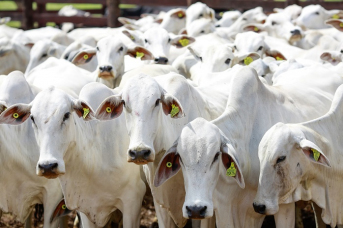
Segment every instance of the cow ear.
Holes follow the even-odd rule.
[[[180,118],[185,116],[183,110],[183,109],[177,98],[169,94],[163,94],[161,98],[162,107],[165,114],[165,115],[169,115],[170,113],[171,118]]]
[[[8,108],[4,111],[2,113],[0,116],[0,124],[4,124],[17,125],[21,124],[26,121],[29,117],[30,115],[31,105],[29,104],[17,104]]]
[[[2,102],[0,102],[0,116],[7,108],[6,104],[5,104]]]
[[[131,33],[127,30],[123,30],[122,33],[128,37],[134,42],[136,42],[136,39],[132,33]]]
[[[326,157],[322,151],[317,145],[310,141],[306,139],[302,139],[299,144],[303,152],[308,159],[310,159],[310,161],[327,167],[331,167],[329,159]]]
[[[287,60],[284,56],[283,54],[278,51],[274,50],[266,50],[265,54],[268,56],[275,58],[277,61],[282,60]]]
[[[181,167],[180,162],[180,156],[177,152],[177,145],[178,139],[173,145],[165,154],[162,158],[156,170],[154,181],[154,185],[155,187],[159,187],[161,185],[170,178],[177,174]]]
[[[244,65],[248,65],[252,62],[260,58],[260,55],[257,53],[251,52],[253,53],[249,53],[245,55],[238,57],[238,60],[239,64]]]
[[[118,21],[124,25],[131,25],[136,23],[136,20],[123,17],[118,17]]]
[[[114,95],[105,99],[99,106],[96,112],[95,117],[100,120],[111,120],[120,116],[123,110],[123,107],[125,103],[122,99],[121,95]]]
[[[188,35],[187,29],[185,28],[184,28],[179,31],[179,35]]]
[[[172,39],[171,40],[170,44],[176,46],[174,47],[180,48],[185,47],[195,42],[195,38],[189,36],[183,35],[179,35],[177,36]]]
[[[332,65],[336,65],[340,63],[341,61],[341,59],[337,59],[332,56],[330,52],[324,52],[320,57],[321,60],[331,63]]]
[[[94,48],[95,49],[90,49],[81,51],[75,55],[71,62],[76,65],[82,65],[87,63],[91,61],[91,60],[96,54],[96,49]]]
[[[191,47],[187,47],[187,48],[197,61],[201,61],[201,55],[195,50]]]
[[[250,31],[257,33],[259,33],[265,31],[265,29],[263,25],[259,24],[250,24],[246,26],[243,29],[243,31],[247,32]]]
[[[238,162],[238,160],[234,154],[235,150],[232,146],[228,141],[226,137],[224,136],[222,132],[221,131],[222,137],[222,143],[220,149],[220,150],[222,154],[222,162],[224,166],[226,171],[226,175],[229,177],[233,177],[236,181],[239,186],[244,189],[245,188],[245,184],[241,168]]]
[[[325,23],[332,26],[341,32],[343,32],[343,20],[341,19],[329,19],[331,20],[327,20]]]
[[[333,19],[343,19],[343,11],[341,10],[327,10],[326,13]]]
[[[74,111],[75,111],[78,116],[83,118],[86,122],[87,121],[95,119],[95,117],[94,113],[92,109],[88,104],[83,101],[79,100],[75,100],[73,106]]]
[[[134,58],[137,58],[143,60],[154,60],[154,57],[152,53],[146,49],[142,47],[138,46],[131,48],[128,49],[127,54],[128,55]]]
[[[186,17],[186,11],[184,9],[180,9],[171,14],[171,17],[176,18],[182,19]]]
[[[74,211],[69,210],[66,206],[65,201],[63,198],[58,204],[55,209],[50,219],[50,223],[51,223],[55,220],[59,218],[67,215],[73,212]]]

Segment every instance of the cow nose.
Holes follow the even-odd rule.
[[[41,171],[42,169],[42,173],[43,175],[46,174],[56,174],[56,169],[58,166],[58,164],[56,163],[53,163],[44,165],[39,164],[38,166]]]
[[[151,153],[151,151],[149,150],[143,150],[139,151],[133,150],[129,150],[129,154],[133,162],[134,161],[146,161],[148,160]]]
[[[112,70],[112,66],[101,66],[99,67],[100,71],[104,72],[105,71],[110,72]]]
[[[168,62],[168,58],[162,57],[158,57],[160,58],[155,58],[155,63],[160,64],[167,64]]]
[[[189,218],[194,219],[201,219],[205,218],[205,215],[207,210],[207,206],[186,206],[187,213]]]
[[[254,202],[253,205],[255,212],[262,214],[265,214],[266,212],[266,206],[262,204],[258,204]]]
[[[294,30],[293,30],[290,32],[294,35],[300,35],[300,33],[301,35],[300,30],[296,29]]]

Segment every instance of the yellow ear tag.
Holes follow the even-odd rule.
[[[140,58],[144,57],[144,53],[138,52],[136,52],[136,58]]]
[[[343,26],[343,23],[342,21],[339,25],[342,29]]]
[[[172,167],[172,163],[171,162],[167,162],[166,165],[169,169],[170,168]]]
[[[129,37],[132,38],[130,39],[134,41],[135,39],[133,36]]]
[[[319,160],[320,154],[317,150],[311,148],[311,150],[313,153],[313,157],[317,162]]]
[[[86,61],[89,57],[86,53],[83,57]]]
[[[224,13],[225,12],[221,12],[218,14],[222,17]]]
[[[260,30],[256,27],[254,27],[254,31],[256,32]]]
[[[189,44],[189,40],[187,39],[182,39],[180,40],[179,41],[179,42],[183,48],[184,47],[187,46]]]
[[[89,113],[89,111],[90,113],[89,108],[83,108],[84,113],[83,114],[83,118],[85,119]]]
[[[178,13],[178,17],[181,18],[183,17],[183,14],[182,13]]]
[[[179,107],[178,107],[173,104],[172,105],[172,109],[170,113],[171,117],[173,117],[179,113]]]
[[[283,58],[277,56],[276,59],[277,61],[284,60]]]
[[[19,114],[18,113],[14,113],[13,116],[13,117],[17,119],[18,117],[19,119]]]
[[[231,164],[229,168],[228,167],[226,175],[229,176],[233,177],[237,175],[236,174],[237,171],[235,167],[234,162],[231,162]]]
[[[110,107],[107,107],[106,110],[107,113],[110,113],[112,111]]]
[[[63,211],[64,210],[67,208],[65,204],[63,204],[62,207]]]
[[[339,19],[340,18],[339,15],[335,14],[331,17],[334,19]]]
[[[247,65],[248,65],[253,62],[253,59],[252,58],[248,56],[248,58],[247,56],[244,60],[244,64]]]

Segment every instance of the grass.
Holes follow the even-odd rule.
[[[67,5],[73,5],[75,8],[83,10],[98,9],[102,9],[102,5],[100,4],[82,4],[56,3],[49,3],[47,4],[46,5],[46,9],[49,11],[54,11],[59,10],[63,7]],[[0,10],[3,11],[13,10],[17,10],[17,6],[15,2],[13,1],[2,1],[0,0]],[[11,21],[6,25],[13,27],[19,28],[21,26],[21,22],[19,21]],[[135,7],[135,5],[125,4],[120,4],[120,8],[122,9],[133,8]],[[48,26],[53,26],[56,24],[52,22],[51,23],[47,23]],[[35,11],[36,7],[36,3],[33,3],[33,8]]]

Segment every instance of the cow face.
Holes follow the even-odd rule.
[[[75,147],[76,127],[75,118],[81,117],[85,120],[89,120],[93,119],[94,114],[90,107],[85,102],[71,98],[71,97],[62,91],[52,87],[39,93],[33,101],[29,104],[19,104],[11,106],[1,114],[1,122],[8,124],[17,125],[22,123],[29,118],[31,118],[37,142],[40,148],[40,157],[36,169],[37,175],[46,177],[47,178],[55,178],[65,173],[65,164],[63,159],[65,154],[68,149]]]
[[[188,7],[186,11],[187,17],[186,22],[187,26],[192,22],[196,20],[204,18],[207,19],[214,20],[215,18],[215,13],[213,9],[209,8],[206,4],[199,2],[197,2]]]
[[[260,173],[258,191],[253,204],[254,210],[259,213],[268,215],[277,213],[279,208],[278,204],[285,202],[290,203],[289,198],[301,182],[303,176],[307,174],[312,164],[318,164],[326,166],[330,166],[328,159],[317,145],[306,139],[304,134],[300,129],[295,126],[291,126],[280,123],[271,128],[263,137],[259,146]]]
[[[130,143],[128,151],[128,162],[133,162],[137,164],[145,164],[149,162],[153,162],[155,158],[154,141],[162,125],[162,119],[161,115],[165,115],[171,118],[179,118],[184,116],[182,107],[177,98],[165,92],[161,86],[157,83],[155,79],[145,75],[139,75],[134,77],[126,85],[122,92],[122,95],[112,96],[104,100],[96,112],[96,118],[102,120],[109,120],[120,116],[123,110],[125,110],[127,130],[130,137]]]
[[[167,180],[176,174],[181,167],[185,184],[186,196],[182,211],[185,218],[198,219],[208,218],[213,216],[213,192],[218,181],[219,175],[227,173],[227,178],[233,178],[243,189],[245,186],[244,181],[240,166],[237,160],[235,150],[217,126],[201,118],[197,118],[184,127],[179,138],[163,157],[160,162],[155,174],[154,185],[157,187],[161,185]]]
[[[173,9],[169,11],[164,15],[163,20],[160,26],[160,27],[165,29],[166,30],[171,33],[178,34],[180,30],[184,28],[186,25],[186,12],[184,9],[178,8],[177,9]]]

